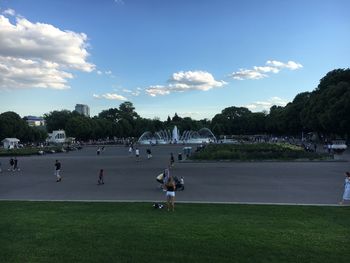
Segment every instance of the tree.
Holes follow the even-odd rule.
[[[67,122],[66,127],[66,132],[68,136],[73,137],[74,137],[79,140],[88,140],[92,138],[93,136],[93,127],[92,120],[88,117],[83,116],[85,115],[81,115],[70,118]]]
[[[44,118],[46,123],[46,125],[48,132],[52,132],[54,130],[64,130],[66,129],[66,125],[69,120],[70,119],[74,116],[80,115],[77,113],[73,113],[70,111],[66,110],[62,110],[60,111],[53,111],[48,114],[44,114]]]
[[[310,94],[310,97],[305,106],[302,112],[302,123],[310,130],[325,134],[327,136],[333,135],[334,136],[337,134],[343,136],[350,136],[350,121],[349,117],[350,107],[350,69],[336,69],[326,74],[326,76],[320,80],[318,87]]]

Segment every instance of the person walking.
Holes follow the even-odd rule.
[[[14,171],[14,159],[12,158],[11,157],[9,162],[10,166],[8,170],[9,171]]]
[[[166,191],[167,209],[169,212],[171,208],[171,210],[174,211],[175,205],[175,193],[176,187],[174,178],[171,176],[169,176],[167,181],[165,185]]]
[[[16,157],[14,159],[14,163],[13,170],[16,171],[16,170],[19,171],[20,170],[18,166],[18,161]]]
[[[346,200],[349,201],[350,199],[350,172],[346,172],[345,175],[344,191],[342,201],[338,204],[343,205]]]
[[[174,165],[175,160],[174,157],[173,153],[170,153],[170,167],[173,167]]]
[[[146,151],[147,153],[147,159],[148,159],[152,158],[151,149],[148,148]]]
[[[140,152],[138,148],[136,148],[135,151],[136,161],[139,161]]]
[[[62,179],[60,175],[61,165],[61,164],[57,159],[55,162],[55,170],[56,182],[61,182]]]
[[[102,169],[100,169],[98,183],[98,185],[104,184],[104,170]]]

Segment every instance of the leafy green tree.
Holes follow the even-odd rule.
[[[90,139],[93,138],[93,124],[91,119],[82,115],[81,115],[70,118],[67,122],[66,127],[66,132],[67,136],[72,137],[74,137],[79,140],[85,140],[85,141]]]
[[[8,137],[14,137],[23,140],[28,129],[26,128],[28,127],[27,123],[23,120],[21,118],[18,114],[14,112],[9,111],[1,114],[0,115],[0,141]]]
[[[74,116],[80,115],[79,114],[75,112],[76,113],[66,110],[62,110],[60,111],[53,111],[47,114],[44,114],[44,118],[46,123],[46,125],[48,132],[52,132],[54,130],[65,130],[67,122]]]

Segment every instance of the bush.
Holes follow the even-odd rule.
[[[238,144],[230,145],[224,144],[208,145],[206,148],[199,152],[194,154],[190,159],[199,160],[241,160],[239,161],[248,160],[287,160],[306,159],[310,160],[319,159],[323,159],[328,158],[328,155],[311,152],[307,152],[302,148],[298,146],[287,144],[278,143],[274,144],[268,143],[259,143],[255,144]]]

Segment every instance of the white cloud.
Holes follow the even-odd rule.
[[[106,94],[96,95],[98,94],[93,94],[93,97],[97,99],[101,99],[114,100],[118,100],[125,101],[128,99],[124,97],[124,96],[116,94],[117,93],[104,93]]]
[[[275,73],[277,73],[281,70],[275,67],[267,66],[254,66],[254,70],[258,72],[268,73],[270,72]]]
[[[83,33],[77,33],[70,31],[64,31],[49,24],[39,23],[33,23],[22,17],[16,16],[16,22],[12,24],[6,16],[0,14],[0,66],[2,69],[0,72],[1,88],[5,88],[9,89],[16,88],[31,88],[35,87],[56,89],[69,88],[66,84],[67,79],[74,77],[68,70],[75,70],[87,72],[93,71],[96,66],[86,61],[89,55],[86,49],[87,45],[87,36]],[[15,11],[7,11],[7,15],[15,14]],[[34,66],[29,68],[28,64]],[[5,77],[8,81],[4,81]]]
[[[99,75],[102,75],[102,72],[99,70],[98,70],[95,72]]]
[[[105,71],[106,76],[107,75],[111,75],[112,73],[112,71],[108,70],[109,71]]]
[[[155,86],[151,86],[146,89],[146,93],[151,96],[154,97],[158,96],[159,95],[166,95],[170,94],[170,92],[169,87],[166,86],[156,85]]]
[[[257,79],[261,79],[270,76],[265,73],[275,73],[275,74],[279,73],[281,69],[297,70],[303,67],[301,64],[293,61],[289,61],[286,63],[274,60],[268,60],[265,66],[254,66],[253,69],[240,69],[239,71],[231,73],[229,76],[236,80]]]
[[[7,9],[2,12],[4,15],[15,16],[15,10],[11,9]]]
[[[303,66],[299,63],[293,61],[289,61],[286,63],[281,62],[273,60],[270,60],[265,63],[273,67],[280,68],[286,68],[292,70],[294,70],[302,68]]]
[[[181,72],[174,73],[169,80],[169,85],[156,85],[148,87],[145,92],[154,97],[158,95],[167,95],[173,92],[183,92],[193,90],[198,90],[207,91],[211,89],[221,87],[227,84],[225,81],[219,81],[215,80],[213,76],[209,72],[203,71],[179,71]]]
[[[265,101],[257,101],[247,105],[244,105],[244,108],[245,107],[252,111],[257,112],[264,111],[268,111],[271,107],[275,105],[278,106],[282,106],[284,107],[288,102],[285,100],[281,98],[277,97],[272,97]]]
[[[59,65],[56,63],[45,61],[36,61],[34,60],[0,56],[0,89],[8,89],[9,87],[20,88],[34,87],[39,88],[66,89],[70,87],[66,84],[68,79],[74,78],[72,74],[59,69]]]
[[[231,77],[234,79],[238,80],[253,79],[261,79],[267,77],[267,75],[259,72],[260,71],[255,70],[241,69],[237,72],[235,72],[231,74]]]

